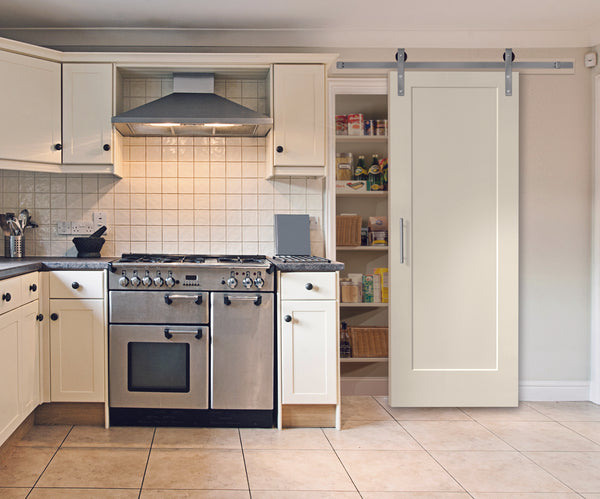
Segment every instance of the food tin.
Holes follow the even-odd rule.
[[[364,114],[347,114],[347,125],[348,135],[364,135]]]
[[[376,124],[375,120],[365,120],[364,123],[364,135],[368,136],[372,136],[375,135]]]
[[[388,134],[388,120],[383,119],[385,120],[377,120],[376,123],[376,130],[375,135],[380,136],[387,136]]]
[[[362,282],[362,290],[363,302],[369,303],[373,303],[373,275],[363,275]]]
[[[347,135],[348,133],[348,128],[347,119],[346,115],[336,115],[335,120],[336,118],[336,135]]]

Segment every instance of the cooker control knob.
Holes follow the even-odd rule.
[[[131,278],[130,282],[132,286],[137,287],[139,286],[141,282],[140,278],[136,275],[135,275]]]
[[[158,276],[154,279],[154,283],[157,287],[161,287],[164,283],[164,281],[162,277]]]
[[[150,277],[150,276],[147,275],[142,278],[142,284],[147,287],[151,286],[153,281],[152,280]]]
[[[236,287],[238,283],[237,279],[233,276],[232,276],[227,280],[227,284],[230,288],[234,288]]]
[[[165,284],[169,287],[173,287],[175,284],[175,280],[172,276],[168,276],[165,280]]]
[[[129,283],[129,279],[125,276],[121,276],[123,277],[119,278],[119,285],[123,287],[127,287]]]
[[[243,286],[246,288],[251,288],[253,284],[253,280],[250,277],[249,272],[247,272],[243,280],[242,281]]]
[[[255,286],[260,289],[261,288],[264,286],[264,282],[263,278],[259,276],[254,281]]]

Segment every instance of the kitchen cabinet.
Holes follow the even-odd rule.
[[[325,67],[321,64],[274,64],[273,69],[273,117],[274,121],[272,135],[272,168],[271,176],[323,176],[325,166]]]
[[[22,161],[61,164],[61,67],[59,63],[4,51],[0,51],[0,93],[3,97],[2,102],[2,120],[0,120],[0,135],[2,139],[0,146],[0,159],[4,168],[18,169],[18,165],[9,163]]]
[[[62,67],[62,101],[63,105],[62,142],[62,160],[64,164],[108,164],[113,162],[112,126],[111,121],[113,105],[113,89],[112,64],[89,64],[65,63]]]
[[[280,299],[279,304],[281,359],[281,404],[328,404],[334,406],[338,404],[337,325],[337,273],[288,272],[279,274]]]
[[[20,411],[22,415],[28,415],[37,407],[40,402],[39,376],[40,356],[39,320],[40,318],[38,311],[38,301],[36,300],[21,307],[21,328],[19,338],[19,382],[20,404]]]
[[[20,310],[14,310],[0,315],[0,443],[4,442],[20,424],[19,379],[19,359],[18,354],[19,348]]]
[[[106,317],[104,296],[106,275],[104,271],[55,271],[50,273],[50,397],[52,402],[105,402]]]

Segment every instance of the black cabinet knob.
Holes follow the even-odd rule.
[[[71,285],[71,286],[73,289],[77,289],[81,286],[80,285],[79,283],[75,281],[75,283],[74,281]]]
[[[12,298],[10,293],[4,293],[6,294],[2,294],[2,301],[4,301],[9,302],[11,299]]]
[[[289,315],[285,315],[284,317],[284,321],[286,322],[290,322],[292,321],[292,317]]]
[[[37,286],[36,284],[32,284],[29,286],[29,290],[33,292],[37,291]]]
[[[103,146],[103,150],[105,151],[109,151],[111,147],[110,144],[104,144]]]
[[[58,143],[54,145],[54,149],[59,151],[62,150],[62,144]]]
[[[52,321],[56,321],[58,318],[58,314],[54,313],[52,313],[50,317]]]
[[[313,284],[309,282],[305,284],[305,288],[308,290],[312,290],[313,288]]]
[[[276,152],[278,153],[282,153],[284,149],[283,146],[277,146],[276,148]]]
[[[36,320],[39,322],[43,321],[44,316],[42,315],[44,314],[40,314],[36,315]]]

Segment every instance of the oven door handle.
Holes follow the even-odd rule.
[[[164,300],[167,305],[171,305],[173,303],[173,299],[193,299],[195,304],[200,305],[201,305],[203,301],[202,299],[202,295],[190,295],[172,294],[168,294],[168,293],[164,295]]]
[[[173,335],[176,334],[195,334],[195,338],[199,340],[202,339],[202,329],[200,328],[194,331],[178,330],[172,330],[168,328],[164,328],[164,334],[167,339],[172,339]]]
[[[262,297],[259,295],[250,296],[244,295],[224,295],[224,304],[227,306],[231,305],[232,300],[243,301],[249,301],[249,300],[253,301],[255,306],[260,306],[262,302]]]

